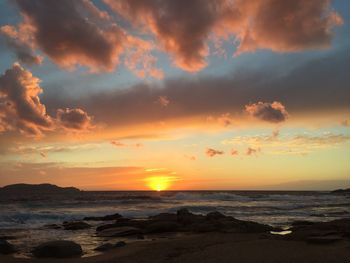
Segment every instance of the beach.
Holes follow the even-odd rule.
[[[132,243],[120,248],[116,248],[101,255],[89,257],[64,259],[26,259],[14,258],[11,256],[0,256],[0,262],[5,263],[30,263],[43,262],[88,263],[108,263],[117,262],[122,263],[137,262],[142,263],[175,262],[187,263],[188,262],[228,262],[251,263],[261,262],[262,263],[292,263],[296,262],[315,263],[342,263],[348,262],[350,254],[350,240],[345,240],[330,244],[324,245],[310,244],[303,241],[298,241],[284,240],[280,238],[266,238],[264,234],[210,233],[204,234],[195,234],[169,238],[165,238],[154,241]]]
[[[0,263],[65,262],[72,263],[147,262],[260,262],[276,263],[301,262],[310,263],[335,262],[339,263],[346,262],[350,255],[350,222],[348,206],[349,202],[347,195],[335,193],[313,192],[166,192],[162,193],[132,192],[84,192],[71,195],[63,195],[47,198],[32,196],[20,200],[9,198],[1,203],[1,208],[5,212],[1,217],[0,242]]]

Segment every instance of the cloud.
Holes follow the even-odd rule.
[[[256,149],[251,147],[248,147],[246,151],[246,155],[250,156],[254,155],[258,155],[256,154],[262,150],[259,148]]]
[[[275,154],[279,155],[283,154],[290,155],[305,155],[317,151],[337,147],[340,145],[348,144],[350,141],[350,136],[346,134],[323,133],[316,135],[311,135],[307,133],[302,134],[286,135],[279,135],[278,137],[274,137],[270,135],[241,136],[238,136],[221,142],[225,145],[232,145],[244,147],[248,148],[246,153],[254,154],[253,150],[264,148],[264,153],[269,154]],[[249,148],[254,149],[252,150],[248,150]]]
[[[257,49],[268,49],[279,52],[301,51],[307,49],[323,49],[329,47],[332,37],[332,29],[342,23],[342,19],[335,11],[331,9],[329,0],[296,0],[291,2],[280,0],[253,0],[249,1],[241,0],[234,1],[226,0],[207,1],[195,0],[190,1],[156,0],[145,1],[141,0],[122,0],[118,1],[110,0],[104,0],[118,15],[123,17],[135,27],[145,33],[153,34],[161,48],[172,55],[174,63],[179,67],[190,72],[196,72],[207,66],[207,58],[210,53],[208,43],[211,38],[216,42],[234,37],[238,43],[238,47],[235,53],[237,55],[246,52],[251,52]]]
[[[40,79],[32,75],[30,71],[24,69],[19,63],[15,63],[10,69],[6,70],[4,74],[0,76],[0,132],[11,131],[18,131],[26,135],[37,137],[43,135],[43,132],[52,131],[60,127],[68,129],[81,130],[86,129],[91,127],[91,118],[87,113],[80,109],[58,109],[56,119],[51,117],[47,114],[45,105],[41,101],[39,96],[43,91],[39,85]]]
[[[132,147],[139,148],[143,147],[143,144],[139,143],[131,144],[127,144],[120,141],[112,141],[110,142],[113,146],[118,147]]]
[[[211,148],[207,148],[206,151],[206,155],[209,157],[213,157],[217,155],[223,155],[224,153],[223,151],[217,150]]]
[[[25,32],[17,31],[15,27],[9,25],[5,25],[5,26],[0,27],[0,36],[2,35],[5,39],[6,40],[6,44],[14,51],[18,60],[22,63],[26,64],[30,66],[36,64],[41,64],[43,60],[43,57],[35,54],[33,50],[33,46],[31,44],[30,46],[30,41],[26,35]],[[22,26],[22,31],[24,31],[23,28]]]
[[[16,3],[19,8],[24,20],[20,26],[26,28],[26,34],[30,35],[34,42],[35,47],[38,48],[57,64],[65,68],[72,68],[78,65],[85,66],[89,68],[93,71],[103,70],[110,71],[114,69],[118,63],[118,59],[123,50],[123,43],[125,36],[124,31],[114,23],[110,22],[106,14],[97,9],[90,1],[80,0],[75,1],[65,0],[58,1],[24,0],[17,0]]]
[[[341,120],[341,125],[344,127],[349,127],[350,125],[349,126],[349,121],[347,120],[343,120],[342,122]]]
[[[86,112],[81,109],[77,108],[73,109],[65,108],[67,109],[58,109],[57,112],[56,118],[60,126],[68,130],[87,130],[93,127],[92,124],[92,117],[87,114]]]
[[[225,113],[221,115],[218,119],[219,124],[225,127],[227,127],[231,125],[232,123],[232,118],[230,114],[231,113]]]
[[[197,159],[197,157],[193,155],[184,155],[184,157],[192,161],[198,160]]]
[[[238,150],[234,149],[231,150],[231,155],[234,156],[235,156],[239,154]]]
[[[18,130],[22,133],[35,136],[41,135],[43,131],[52,129],[53,125],[51,117],[47,115],[45,105],[40,102],[39,94],[43,92],[39,84],[40,80],[32,75],[31,73],[23,68],[17,63],[16,63],[2,75],[0,77],[0,126],[4,132],[4,130]]]
[[[187,77],[168,79],[153,84],[145,82],[131,86],[117,87],[108,91],[98,91],[94,93],[85,92],[84,96],[74,97],[63,93],[59,96],[51,95],[42,97],[50,112],[63,107],[81,107],[88,110],[95,119],[114,127],[121,127],[132,125],[148,124],[163,121],[177,120],[183,118],[199,118],[203,121],[206,116],[215,116],[215,122],[222,113],[230,112],[238,121],[243,108],[250,102],[268,102],[279,101],[288,106],[287,111],[297,119],[298,117],[313,116],[320,117],[319,111],[335,114],[349,110],[349,104],[350,90],[348,86],[350,79],[347,68],[350,68],[350,49],[347,48],[327,54],[321,59],[308,59],[290,69],[284,67],[282,72],[276,71],[276,66],[266,65],[256,70],[244,68],[239,68],[225,76],[216,77],[210,76]],[[159,104],[154,102],[160,95],[171,99],[171,105],[163,111],[159,111]],[[293,59],[286,58],[286,63],[290,63]]]
[[[159,96],[157,100],[157,103],[163,107],[167,107],[170,103],[170,101],[167,96]]]
[[[245,107],[246,112],[252,116],[258,119],[260,119],[268,122],[277,123],[285,121],[288,116],[288,112],[286,111],[285,106],[281,103],[276,101],[272,103],[260,102],[256,103],[247,105]]]

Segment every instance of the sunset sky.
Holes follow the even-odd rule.
[[[0,186],[16,183],[51,183],[63,186],[75,186],[85,190],[122,190],[277,189],[330,189],[350,186],[350,0],[302,0],[218,0],[214,1],[132,0],[59,0],[0,0]]]

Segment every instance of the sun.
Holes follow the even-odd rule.
[[[172,180],[171,179],[171,178],[164,176],[156,176],[154,177],[150,177],[146,179],[148,181],[148,185],[152,190],[157,191],[163,191],[169,189]]]

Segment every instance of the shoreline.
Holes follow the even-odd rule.
[[[88,257],[83,257],[64,259],[52,259],[46,258],[42,259],[30,258],[15,258],[9,255],[0,255],[0,262],[5,263],[32,263],[49,262],[84,263],[108,263],[116,262],[121,263],[134,262],[138,263],[177,262],[231,262],[248,263],[255,262],[278,263],[298,262],[313,263],[332,263],[345,262],[349,259],[350,251],[350,244],[349,240],[344,240],[326,245],[322,245],[310,244],[304,241],[298,241],[285,239],[278,237],[270,237],[263,234],[247,233],[206,233],[202,234],[192,234],[174,237],[170,239],[161,239],[153,241],[138,242],[128,244],[124,247],[119,248],[115,248],[100,255]]]

